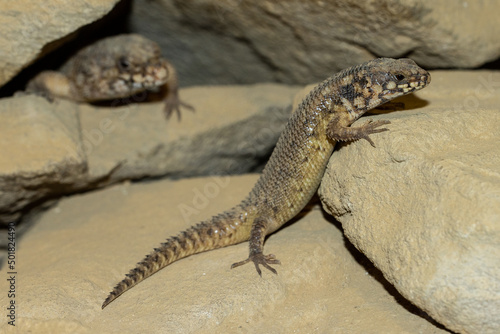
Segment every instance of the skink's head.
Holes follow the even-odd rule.
[[[133,34],[124,34],[104,39],[80,51],[76,56],[78,61],[72,69],[72,75],[75,79],[75,85],[86,100],[106,100],[127,97],[148,90],[154,90],[166,83],[169,74],[166,60],[161,56],[159,46],[154,42],[139,35]]]
[[[404,58],[402,59],[380,58],[366,63],[361,66],[362,70],[356,74],[365,73],[364,77],[360,76],[361,84],[358,80],[363,91],[364,97],[372,100],[371,108],[395,98],[423,88],[430,83],[431,79],[429,73],[417,65],[413,60]]]
[[[116,43],[120,45],[120,48],[116,48],[113,54],[115,65],[118,70],[118,74],[115,80],[122,83],[124,90],[128,89],[129,93],[135,93],[147,90],[153,90],[164,84],[167,80],[169,74],[167,68],[167,61],[161,55],[161,51],[158,44],[142,36],[135,34],[121,35],[114,37]]]

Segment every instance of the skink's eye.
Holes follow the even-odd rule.
[[[401,81],[405,79],[405,75],[401,74],[396,74],[395,76],[398,81]]]
[[[121,70],[125,70],[129,68],[130,67],[130,63],[127,58],[123,57],[121,57],[118,62],[118,65]]]

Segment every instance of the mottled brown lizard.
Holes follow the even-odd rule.
[[[430,81],[430,73],[417,66],[411,59],[398,59],[380,58],[342,71],[321,83],[309,93],[293,114],[279,139],[271,157],[258,181],[250,193],[240,204],[229,210],[188,229],[164,242],[133,269],[115,287],[103,303],[102,309],[124,292],[169,264],[177,260],[193,254],[235,244],[249,240],[250,253],[248,259],[232,264],[231,269],[252,261],[261,276],[260,264],[276,274],[270,264],[281,264],[273,254],[263,255],[264,238],[298,214],[316,192],[333,149],[336,142],[365,139],[374,147],[374,143],[368,135],[388,130],[379,126],[391,123],[385,120],[369,121],[358,127],[348,127],[366,111],[395,98],[425,87]]]
[[[180,104],[192,110],[192,107],[180,101],[178,95],[178,79],[175,69],[166,59],[162,58],[158,44],[142,36],[135,34],[122,34],[100,40],[82,49],[63,64],[59,71],[43,71],[29,82],[26,88],[26,92],[42,95],[50,99],[55,97],[67,99],[79,102],[92,102],[126,98],[145,91],[156,91],[165,85],[168,89],[165,99],[165,106],[164,111],[168,118],[175,110],[180,118]]]

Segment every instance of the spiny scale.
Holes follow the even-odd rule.
[[[102,305],[102,309],[130,288],[174,261],[193,254],[234,244],[249,240],[250,255],[246,260],[233,264],[234,267],[250,262],[254,263],[260,275],[260,264],[274,272],[276,271],[268,265],[280,263],[273,255],[263,255],[264,237],[277,229],[296,215],[305,206],[316,191],[336,142],[365,139],[375,146],[369,135],[388,130],[379,127],[390,122],[380,121],[368,122],[358,127],[349,127],[352,123],[367,111],[395,98],[425,87],[430,81],[429,73],[416,65],[412,60],[381,58],[341,71],[323,82],[311,91],[292,116],[279,139],[274,151],[261,176],[248,196],[237,206],[221,214],[190,228],[176,236],[169,239],[137,265],[113,290]]]

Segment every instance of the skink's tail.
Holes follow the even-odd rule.
[[[157,248],[150,254],[145,257],[143,261],[139,262],[136,267],[129,272],[123,280],[114,287],[102,305],[102,309],[126,291],[137,284],[173,262],[188,256],[194,254],[239,243],[249,239],[253,218],[248,209],[243,204],[190,228],[176,236],[168,239]]]

